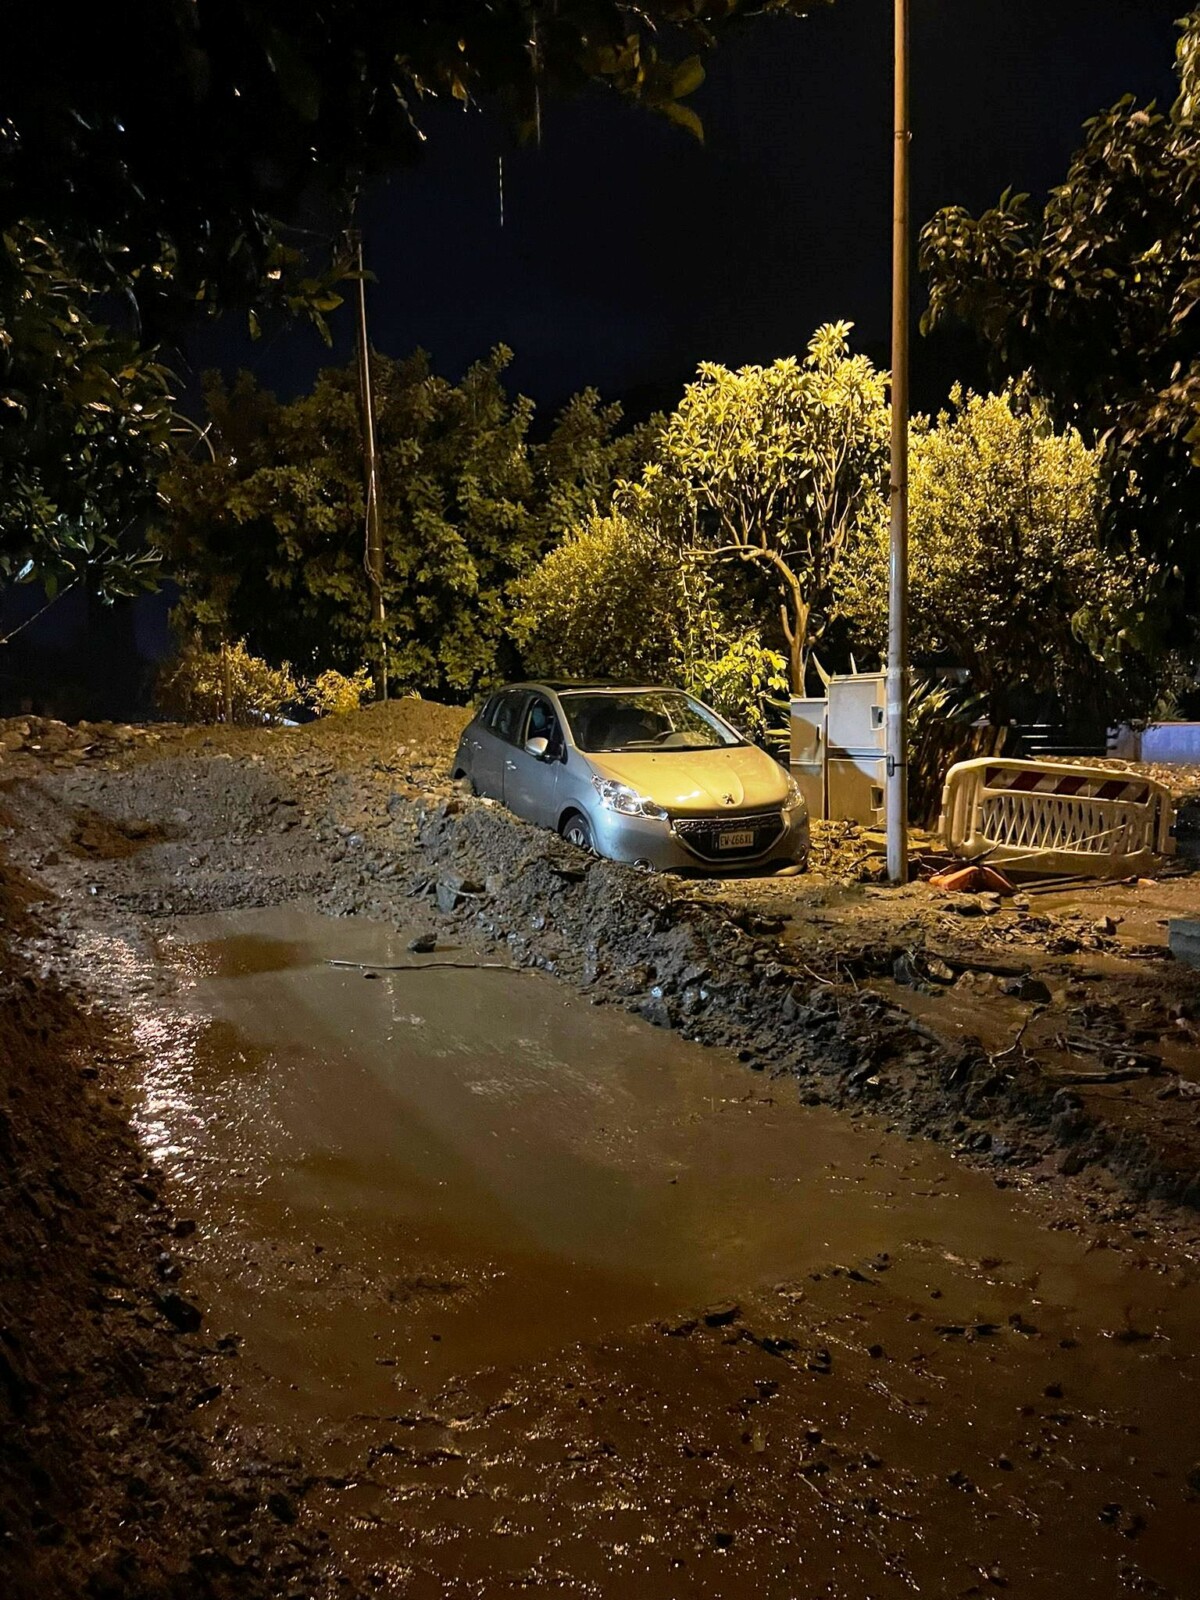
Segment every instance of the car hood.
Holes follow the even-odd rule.
[[[615,779],[672,812],[720,813],[726,811],[768,809],[782,805],[787,795],[788,777],[780,765],[755,745],[711,749],[653,752],[588,752],[585,757],[600,776]]]

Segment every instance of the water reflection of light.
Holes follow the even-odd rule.
[[[197,1087],[195,1070],[199,1042],[211,1022],[207,1016],[166,1010],[147,979],[148,956],[132,939],[90,931],[80,940],[82,963],[102,980],[104,990],[121,998],[137,1049],[138,1096],[131,1121],[149,1160],[194,1192],[193,1172],[208,1124]]]

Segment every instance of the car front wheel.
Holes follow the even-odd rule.
[[[582,850],[594,854],[595,850],[594,838],[591,827],[586,817],[577,812],[571,812],[561,826],[562,837],[569,843]]]

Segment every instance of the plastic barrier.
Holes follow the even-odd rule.
[[[963,859],[985,858],[991,864],[1028,871],[1097,876],[1121,876],[1153,869],[1160,857],[1174,853],[1172,830],[1174,811],[1168,789],[1151,779],[1109,768],[1002,758],[985,758],[958,763],[949,770],[943,790],[941,832],[948,851]]]

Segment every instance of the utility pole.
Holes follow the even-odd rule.
[[[909,686],[908,633],[908,516],[910,221],[909,0],[895,0],[894,91],[895,101],[892,305],[891,457],[890,478],[889,616],[886,682],[886,831],[888,879],[894,885],[908,882],[907,767],[907,733]]]
[[[388,699],[386,645],[383,632],[385,621],[383,590],[384,567],[375,430],[375,407],[367,328],[364,259],[361,233],[356,230],[350,238],[355,250],[358,281],[357,357],[360,398],[360,410],[364,463],[364,483],[366,508],[364,563],[370,596],[372,622],[376,631],[378,655],[375,667],[376,698],[382,702]]]

